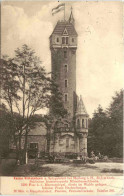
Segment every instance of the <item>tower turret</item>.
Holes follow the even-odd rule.
[[[88,120],[89,116],[87,112],[84,104],[82,98],[82,97],[81,95],[79,100],[78,98],[77,108],[76,115],[76,131],[79,136],[79,151],[82,155],[87,156],[87,144],[88,128]]]
[[[71,13],[69,19],[69,23],[73,24],[74,26],[75,22],[72,11],[72,6],[71,8]]]

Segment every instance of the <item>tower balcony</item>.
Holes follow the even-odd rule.
[[[62,44],[61,47],[64,48],[76,48],[77,50],[77,45],[73,44]]]
[[[77,45],[67,44],[59,44],[61,45],[56,44],[52,44],[51,46],[50,44],[50,49],[55,48],[73,48],[77,49]]]
[[[72,128],[68,127],[59,127],[55,129],[55,132],[61,133],[62,132],[66,132],[66,133],[70,132],[74,132],[74,130]]]
[[[68,48],[69,46],[69,44],[62,44],[61,47],[64,48]]]
[[[76,128],[76,131],[79,133],[88,133],[88,128]]]

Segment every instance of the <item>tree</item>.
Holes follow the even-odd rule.
[[[20,96],[18,94],[18,90],[20,86],[19,81],[15,78],[17,77],[17,73],[16,68],[17,70],[17,65],[13,63],[13,59],[11,59],[6,56],[4,56],[2,60],[0,62],[1,70],[0,75],[1,93],[1,97],[0,95],[1,100],[5,105],[6,103],[5,108],[7,108],[9,113],[9,117],[7,121],[8,122],[9,120],[9,129],[12,136],[13,134],[13,138],[15,138],[15,134],[18,130],[18,128],[17,124],[18,124],[16,120],[17,120],[15,116],[14,109],[14,102],[20,100]],[[3,116],[6,110],[2,110]]]
[[[92,150],[97,154],[98,152],[102,152],[100,153],[104,154],[106,150],[105,149],[105,145],[104,136],[106,132],[105,129],[106,131],[107,122],[107,118],[106,114],[103,110],[101,106],[99,105],[96,111],[94,112],[93,117],[90,123],[89,128],[89,132],[88,147],[88,151],[91,152]]]
[[[114,98],[113,96],[112,101],[108,109],[105,110],[107,111],[103,111],[102,107],[100,105],[98,108],[94,113],[93,117],[91,120],[89,127],[89,133],[88,146],[88,150],[90,153],[93,149],[95,152],[96,153],[101,152],[102,154],[107,155],[110,157],[122,157],[123,155],[123,92],[121,89],[120,92],[116,92]]]
[[[110,141],[111,143],[111,154],[112,156],[123,157],[123,91],[122,89],[118,92],[116,92],[114,97],[112,97],[112,102],[110,104],[109,108],[107,109],[107,113],[110,120],[109,128],[111,135],[112,136]]]
[[[12,123],[8,123],[11,121],[11,117],[9,113],[9,112],[4,104],[1,104],[0,107],[0,158],[3,155],[7,154],[9,150],[9,143],[8,138],[9,138],[11,133],[11,129],[10,124]]]
[[[10,128],[11,126],[11,134],[13,137],[16,144],[17,151],[20,152],[22,148],[21,143],[22,136],[26,137],[25,138],[24,149],[24,160],[25,160],[27,148],[27,138],[30,127],[34,126],[35,123],[33,119],[37,111],[46,108],[50,108],[50,113],[41,118],[41,119],[46,125],[48,133],[48,152],[49,150],[50,128],[55,118],[63,117],[67,112],[64,108],[62,100],[62,96],[53,78],[51,79],[49,75],[41,65],[40,59],[36,56],[34,51],[26,45],[23,45],[21,49],[15,50],[15,57],[11,59],[12,58],[5,57],[1,62],[1,73],[0,77],[1,81],[1,99],[6,105],[10,113],[11,119]]]
[[[23,134],[25,137],[25,141],[24,150],[26,155],[27,147],[27,137],[32,116],[39,110],[45,108],[48,104],[50,97],[50,87],[51,83],[49,75],[45,71],[44,67],[41,67],[41,63],[40,59],[36,56],[34,51],[30,49],[27,45],[23,45],[21,50],[18,48],[15,52],[15,56],[13,59],[7,58],[2,62],[1,83],[1,96],[2,100],[6,103],[11,113],[12,120],[13,136],[14,137],[18,136],[18,143],[17,141],[15,142],[19,144],[17,148],[20,152],[21,148],[21,138]],[[20,120],[19,125],[13,115],[15,111],[19,114],[18,115],[22,117]]]

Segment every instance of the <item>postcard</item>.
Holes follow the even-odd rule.
[[[0,78],[1,87],[0,120],[0,172],[1,176],[0,193],[3,195],[46,195],[44,194],[53,195],[68,195],[124,195],[123,181],[124,179],[123,172],[124,168],[123,161],[123,54],[123,1],[29,1],[1,1],[1,50],[0,67],[1,71]]]

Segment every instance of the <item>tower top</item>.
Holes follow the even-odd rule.
[[[60,36],[61,35],[62,36],[65,31],[67,32],[68,36],[76,36],[74,37],[78,36],[76,31],[75,28],[74,24],[75,22],[72,11],[72,6],[71,8],[71,13],[69,18],[66,22],[66,20],[60,21],[58,21],[50,37],[54,34],[55,35],[59,35]]]
[[[75,22],[72,11],[73,8],[71,6],[71,13],[69,19],[69,23],[73,24],[73,26]]]
[[[82,96],[80,94],[80,99],[78,99],[77,107],[77,111],[76,114],[78,115],[82,115],[89,116],[86,110],[85,106],[83,102]]]
[[[58,21],[54,29],[52,34],[61,35],[63,35],[65,28],[67,30],[68,34],[68,35],[72,35],[77,36],[77,33],[75,29],[73,24],[68,21]]]

